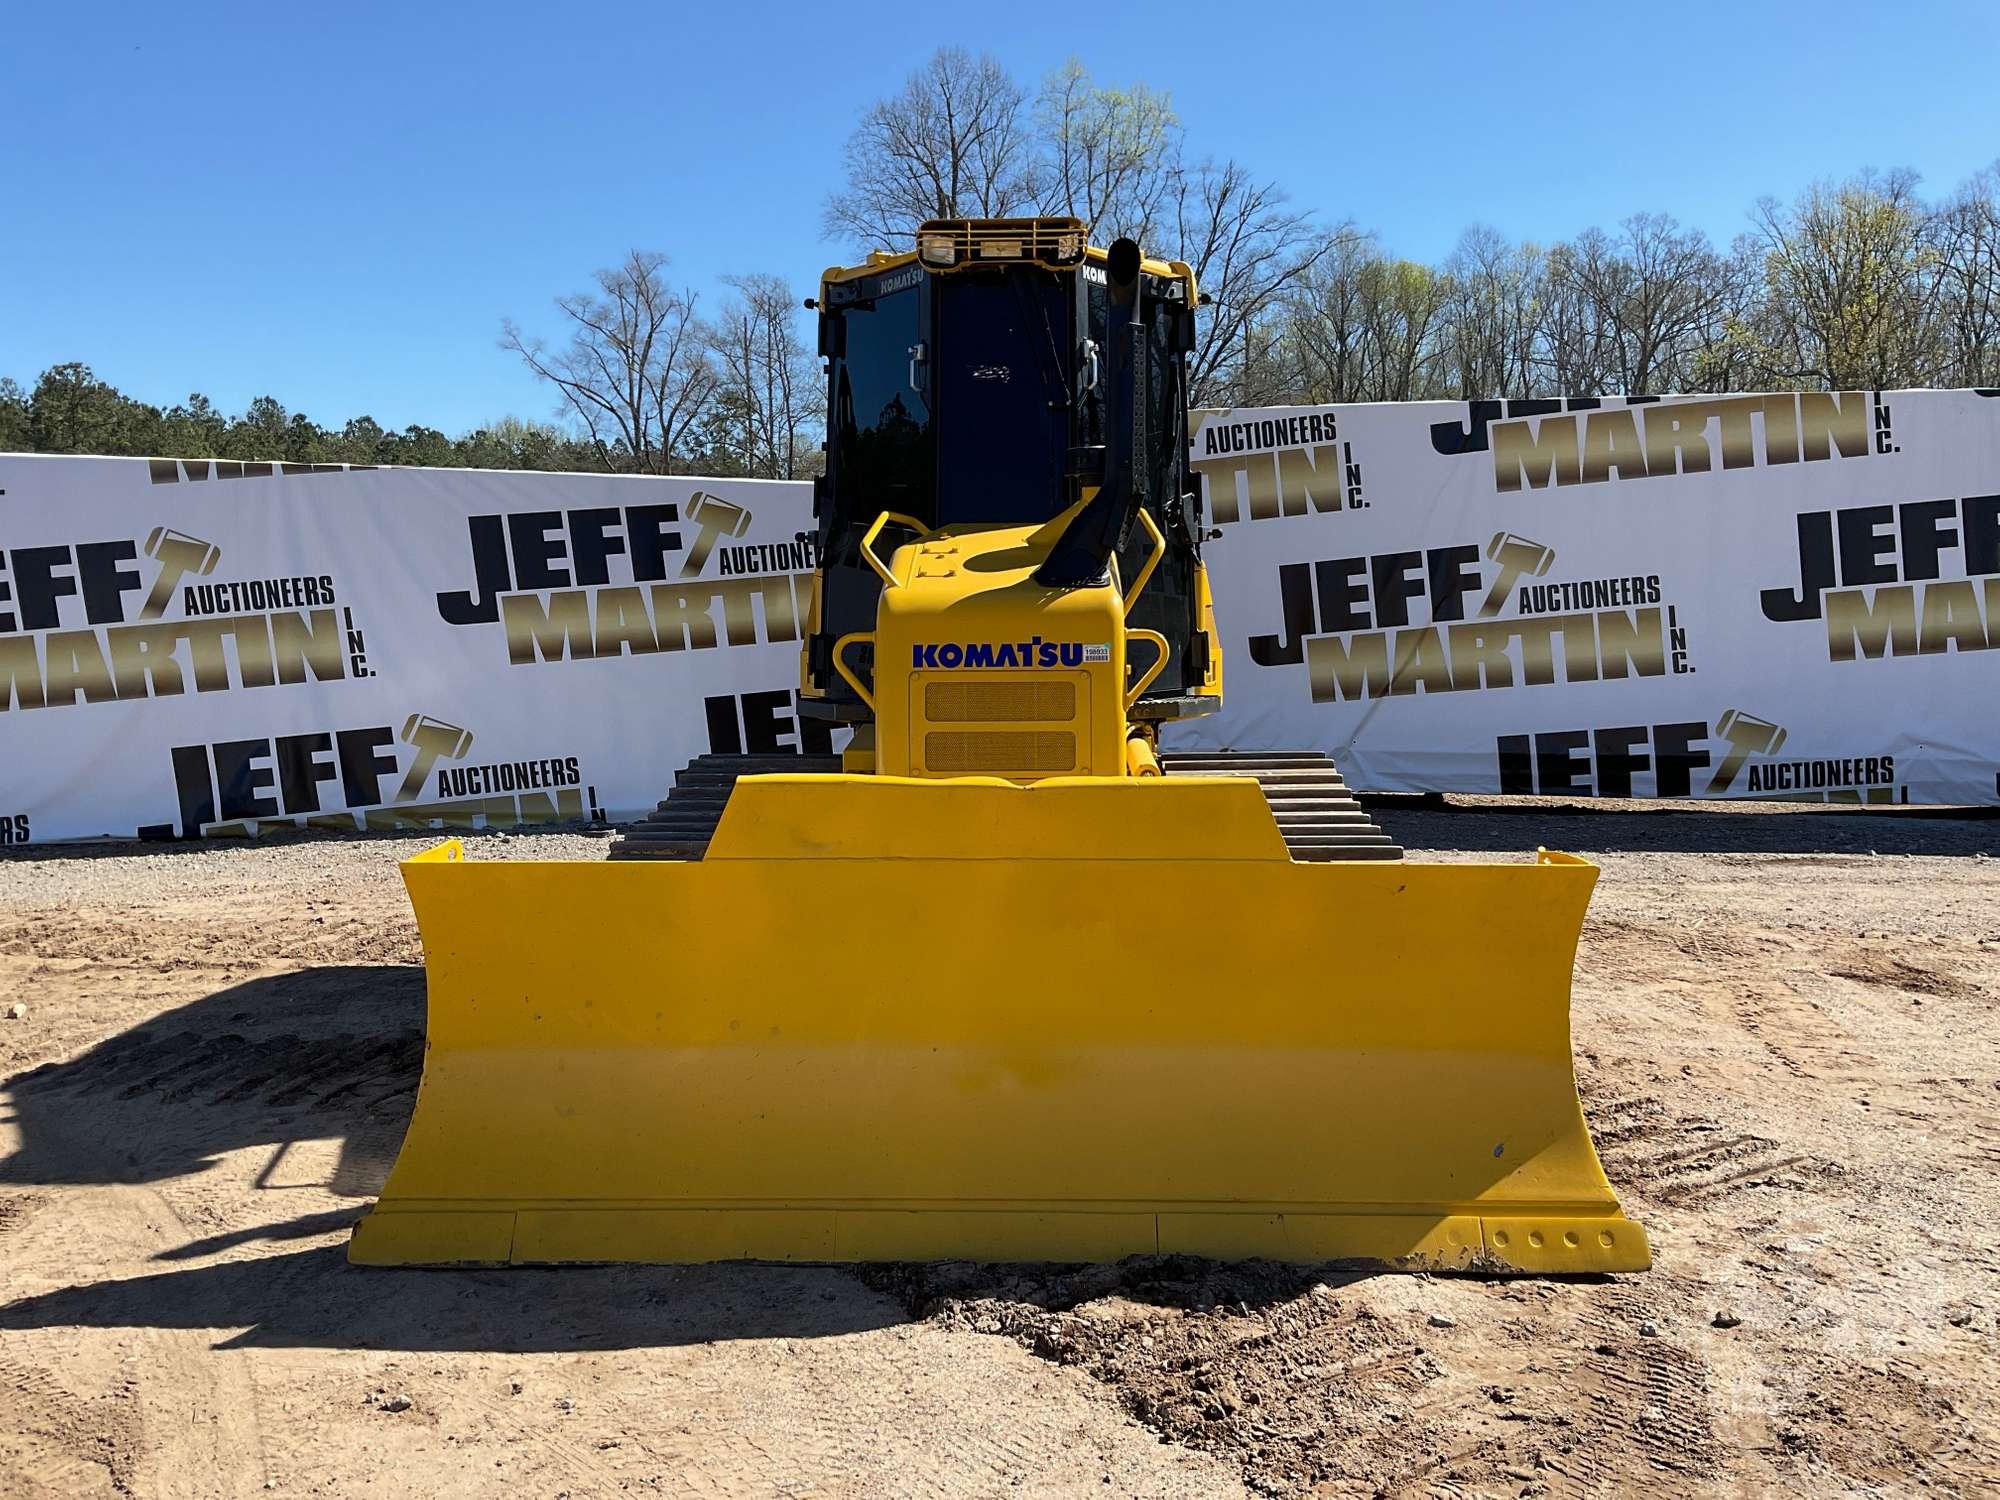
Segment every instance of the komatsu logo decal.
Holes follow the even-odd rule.
[[[1109,662],[1110,650],[1108,643],[1052,642],[1037,636],[1022,642],[966,642],[926,643],[913,645],[912,667],[954,669],[1079,667],[1088,662]]]

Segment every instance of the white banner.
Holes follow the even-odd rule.
[[[1225,646],[1227,711],[1172,733],[1169,747],[1325,748],[1359,788],[1983,802],[1999,796],[2000,400],[1973,392],[1854,393],[1678,399],[1323,407],[1196,413],[1194,451],[1217,535],[1207,549]],[[798,646],[815,563],[809,486],[734,481],[0,455],[0,842],[247,830],[277,822],[439,826],[643,815],[697,753],[834,749],[840,737],[797,715]]]
[[[1226,712],[1177,742],[1209,747],[1311,746],[1331,751],[1357,788],[1687,797],[1792,796],[1862,801],[1993,802],[2000,788],[2000,446],[2000,393],[1964,391],[1377,405],[1197,413],[1193,453],[1220,537],[1207,549],[1226,648]]]
[[[726,481],[411,469],[362,470],[95,458],[0,457],[0,754],[0,823],[15,841],[114,835],[181,836],[318,818],[337,826],[530,822],[643,815],[690,757],[717,748],[830,748],[825,726],[800,725],[794,710],[800,633],[814,565],[809,486]]]

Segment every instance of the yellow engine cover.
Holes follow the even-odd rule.
[[[883,589],[875,635],[876,770],[883,775],[925,777],[988,775],[1023,781],[1071,775],[1123,776],[1125,765],[1127,646],[1123,600],[1114,585],[1056,590],[1038,584],[1033,577],[1060,525],[947,528],[898,549],[890,568],[897,582]]]
[[[402,866],[428,954],[430,1023],[424,1078],[408,1136],[381,1200],[356,1230],[350,1258],[370,1264],[930,1258],[1096,1260],[1163,1251],[1304,1261],[1357,1257],[1442,1269],[1623,1272],[1649,1264],[1645,1232],[1622,1216],[1591,1145],[1574,1086],[1568,1025],[1569,972],[1596,869],[1565,854],[1514,864],[1293,864],[1257,787],[1241,779],[928,780],[785,776],[742,780],[703,862],[467,863],[453,842]]]

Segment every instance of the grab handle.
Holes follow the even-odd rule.
[[[1146,561],[1125,601],[1125,614],[1128,619],[1139,596],[1166,553],[1167,545],[1164,536],[1148,512],[1141,506],[1137,512],[1137,516],[1154,543],[1154,550]]]
[[[1141,695],[1161,673],[1169,658],[1169,647],[1166,638],[1159,632],[1148,629],[1133,629],[1126,632],[1128,642],[1134,639],[1144,640],[1153,645],[1156,651],[1156,657],[1139,681],[1127,692],[1124,702],[1124,709],[1128,714]],[[839,657],[836,650],[836,664]]]
[[[838,673],[857,694],[872,714],[876,706],[872,694],[848,667],[844,659],[844,653],[849,646],[856,643],[874,644],[875,636],[874,632],[857,632],[842,636],[835,643],[831,656],[832,663]]]
[[[929,529],[922,523],[906,515],[885,510],[878,515],[863,537],[860,549],[865,560],[884,582],[887,587],[900,587],[901,583],[873,550],[873,544],[885,525],[893,521],[919,534],[925,533]]]

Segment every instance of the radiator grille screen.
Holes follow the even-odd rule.
[[[930,682],[924,687],[924,716],[931,722],[999,722],[1072,721],[1076,712],[1076,685],[1069,681],[973,681],[969,682]]]
[[[1061,772],[1075,769],[1076,757],[1075,734],[1068,732],[1023,732],[987,731],[979,732],[930,732],[923,739],[926,768],[934,772]]]

